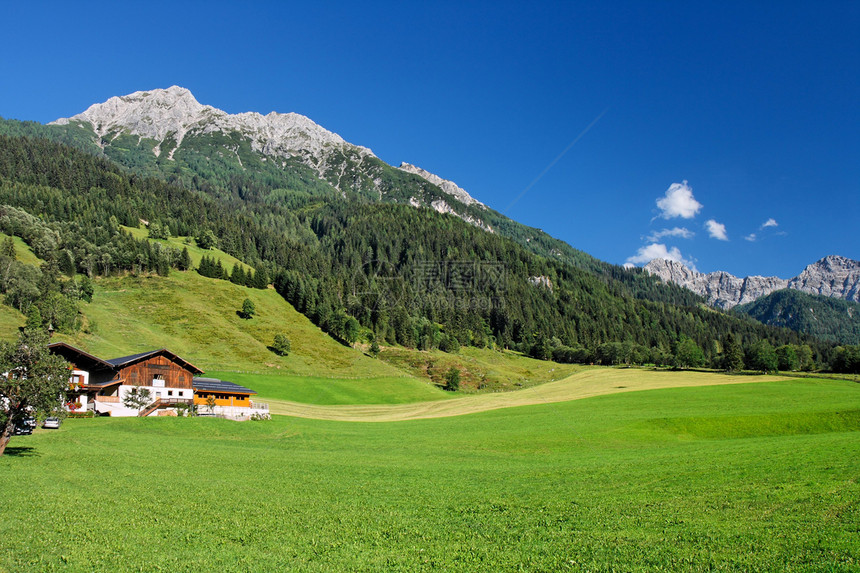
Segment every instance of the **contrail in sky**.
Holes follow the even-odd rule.
[[[512,202],[508,205],[502,213],[504,214],[514,206],[540,179],[592,128],[607,112],[609,108],[607,107],[560,153]]]

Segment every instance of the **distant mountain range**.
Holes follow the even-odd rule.
[[[681,263],[663,259],[656,259],[650,262],[644,267],[647,272],[660,278],[665,282],[670,282],[688,289],[706,299],[709,305],[724,309],[730,309],[736,305],[750,303],[771,293],[784,289],[792,289],[807,293],[856,302],[860,302],[860,262],[840,256],[829,256],[809,265],[796,277],[789,279],[774,277],[751,276],[740,278],[723,271],[704,274],[690,269]]]

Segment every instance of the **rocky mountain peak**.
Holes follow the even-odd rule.
[[[62,125],[72,122],[89,123],[99,138],[114,138],[124,132],[154,140],[158,143],[152,150],[157,156],[165,139],[172,139],[175,143],[170,156],[181,146],[183,140],[190,135],[204,135],[209,133],[237,131],[249,139],[254,150],[265,155],[286,157],[299,156],[318,169],[332,150],[344,150],[357,157],[373,156],[372,150],[349,144],[338,135],[325,129],[306,117],[295,113],[270,113],[264,116],[255,112],[229,114],[214,107],[200,104],[189,90],[178,86],[168,88],[134,92],[125,96],[112,97],[103,103],[93,105],[85,111],[69,118],[61,118],[52,123]]]
[[[828,256],[806,267],[801,274],[790,280],[773,277],[751,276],[743,278],[736,277],[723,271],[719,271],[705,274],[690,269],[681,263],[662,259],[654,259],[644,267],[646,271],[661,278],[665,282],[672,282],[688,289],[705,298],[710,305],[725,309],[750,302],[778,290],[789,288],[809,293],[860,302],[860,262],[838,256]]]
[[[477,205],[485,208],[486,206],[472,197],[471,195],[452,181],[444,179],[417,166],[402,161],[399,169],[419,176],[431,183],[439,187],[445,192],[451,195],[459,201],[467,205]]]
[[[796,277],[789,281],[789,287],[805,292],[860,302],[860,262],[840,256],[831,255],[809,265]]]

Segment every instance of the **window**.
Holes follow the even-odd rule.
[[[168,396],[173,396],[173,392],[172,390],[168,390],[167,393]]]
[[[132,372],[129,376],[129,381],[134,385],[136,385],[138,380],[138,373],[136,372]]]
[[[178,382],[180,383],[184,383],[185,381],[185,375],[183,374],[179,374],[178,377]]]

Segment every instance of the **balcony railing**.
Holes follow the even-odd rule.
[[[165,398],[163,397],[159,399],[159,405],[165,405],[192,404],[193,400],[184,398]]]

